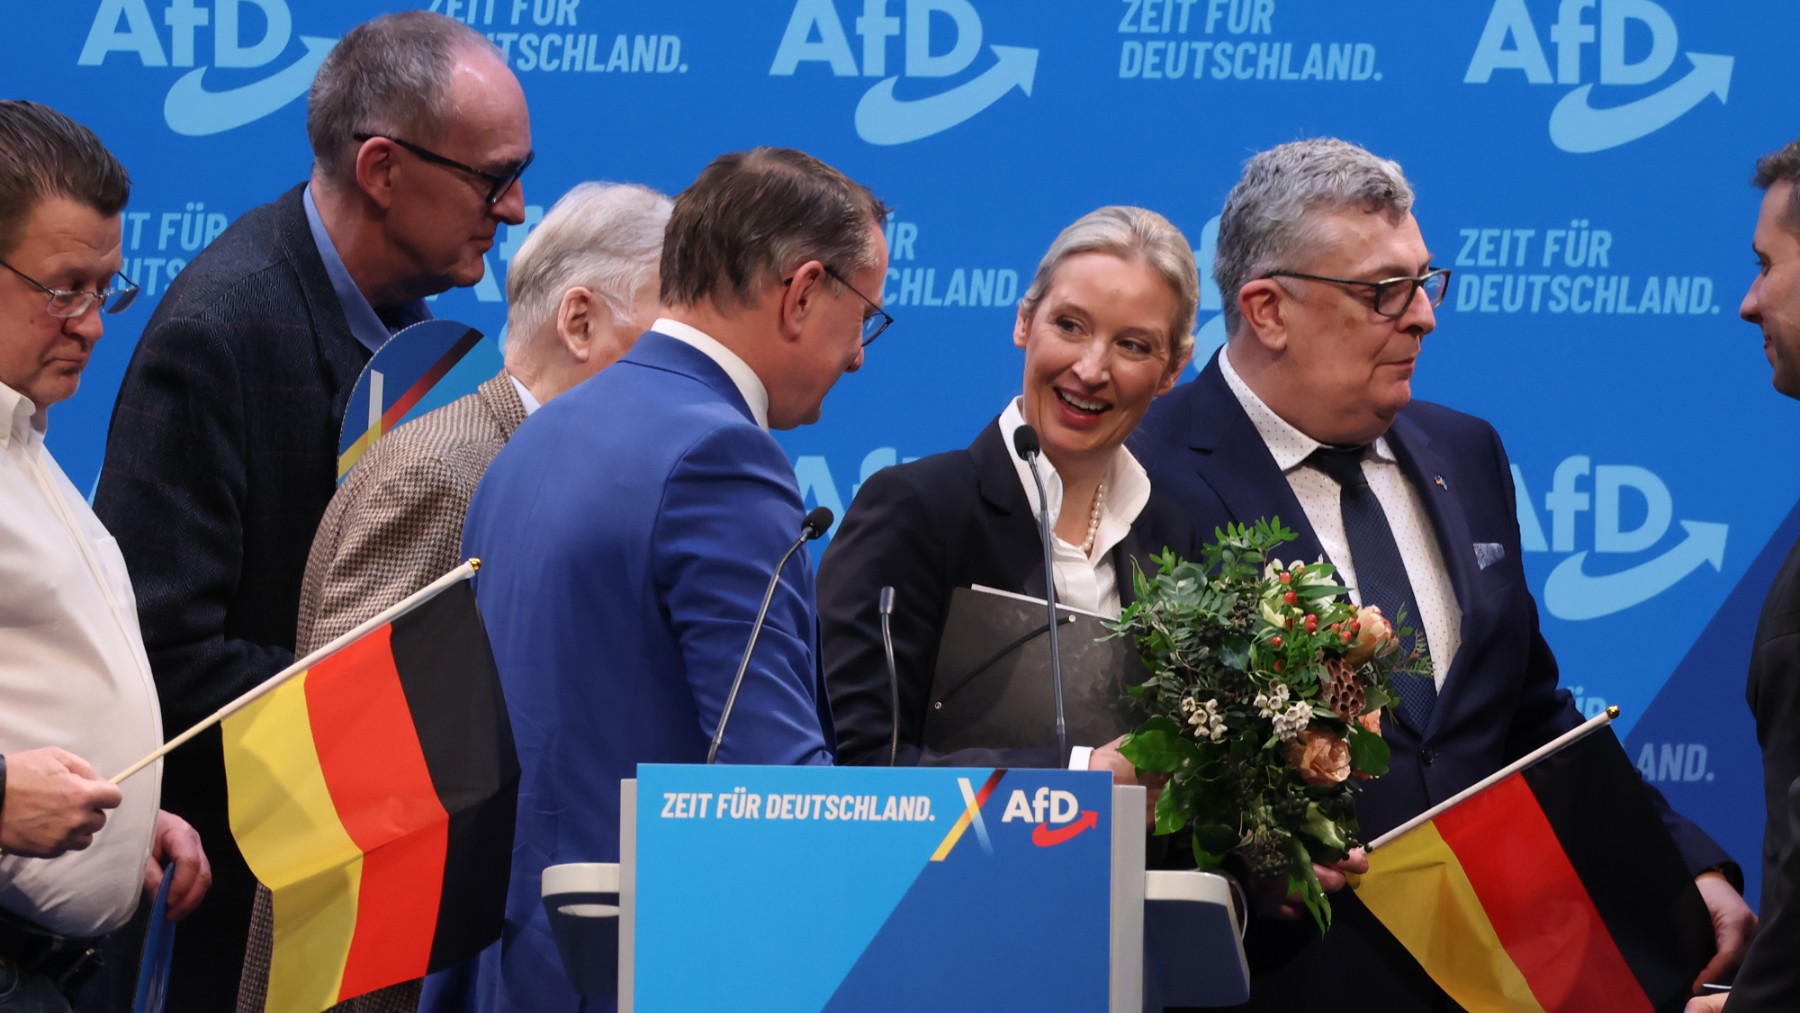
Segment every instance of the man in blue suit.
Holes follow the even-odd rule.
[[[1413,190],[1396,164],[1340,140],[1323,139],[1288,143],[1252,157],[1222,214],[1213,273],[1224,298],[1228,343],[1194,380],[1153,405],[1133,443],[1158,492],[1185,508],[1201,529],[1277,516],[1299,536],[1281,555],[1333,562],[1359,602],[1405,612],[1431,662],[1431,676],[1396,677],[1401,702],[1384,715],[1382,731],[1394,750],[1389,774],[1364,785],[1356,804],[1363,834],[1372,839],[1580,723],[1571,697],[1557,688],[1558,673],[1524,575],[1509,462],[1494,428],[1479,419],[1410,398],[1410,380],[1450,272],[1435,269],[1412,210]],[[1324,938],[1309,924],[1262,921],[1251,927],[1252,1009],[1315,1009],[1351,990],[1363,1009],[1450,1010],[1456,1007],[1348,892]],[[1735,864],[1703,833],[1657,798],[1660,807],[1713,915],[1719,953],[1698,980],[1712,981],[1735,965],[1754,925]]]
[[[619,780],[636,776],[637,764],[704,762],[770,575],[801,533],[804,509],[791,464],[768,430],[811,424],[836,379],[861,367],[864,346],[888,320],[877,304],[888,264],[881,203],[864,188],[801,151],[761,148],[718,158],[675,200],[661,259],[662,316],[619,363],[546,405],[523,424],[487,472],[470,506],[463,551],[484,561],[476,590],[491,636],[521,754],[519,810],[504,935],[465,974],[428,982],[424,1009],[574,1011],[580,1002],[566,979],[539,896],[542,869],[558,863],[619,859]],[[817,621],[811,568],[802,554],[785,566],[717,759],[727,763],[830,764],[833,754],[832,723],[816,657]]]

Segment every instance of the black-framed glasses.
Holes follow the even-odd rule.
[[[535,157],[535,151],[530,152],[514,167],[502,174],[496,174],[446,157],[423,147],[394,136],[384,134],[356,133],[351,136],[360,143],[376,138],[387,140],[428,162],[468,173],[488,183],[489,189],[484,199],[489,206],[501,200],[532,163]]]
[[[891,315],[861,292],[837,271],[829,266],[822,265],[826,275],[838,282],[864,302],[871,312],[864,317],[861,345],[865,348],[874,342],[894,321]],[[782,280],[784,286],[790,285],[795,277],[791,276]]]
[[[893,322],[891,315],[861,292],[837,271],[829,266],[824,266],[825,273],[856,295],[867,305],[872,313],[864,318],[862,344],[865,348],[876,340]]]
[[[1321,276],[1294,271],[1278,270],[1267,272],[1263,278],[1286,277],[1365,287],[1374,290],[1372,305],[1377,314],[1390,318],[1397,318],[1403,315],[1411,304],[1415,293],[1423,288],[1429,304],[1433,308],[1440,306],[1445,296],[1452,273],[1451,269],[1432,269],[1419,276],[1404,276],[1372,281]]]
[[[118,279],[124,283],[124,287],[118,289],[86,290],[69,290],[52,288],[31,277],[5,261],[0,259],[0,267],[4,267],[47,296],[46,312],[53,317],[65,319],[79,318],[97,305],[105,312],[115,314],[123,311],[131,305],[140,290],[136,283],[119,272],[115,272]]]

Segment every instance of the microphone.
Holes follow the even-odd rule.
[[[894,602],[894,587],[885,585],[880,591],[878,608],[890,691],[891,714],[890,767],[897,763],[899,709],[898,692],[898,681],[894,647],[891,632],[891,619]]]
[[[1048,638],[1055,705],[1055,724],[1059,754],[1063,762],[1067,762],[1068,754],[1060,649],[1053,564],[1052,532],[1047,511],[1047,500],[1044,483],[1037,462],[1040,452],[1040,441],[1034,429],[1027,423],[1014,431],[1014,448],[1030,469],[1039,497],[1039,518],[1045,570],[1048,619]]]
[[[767,613],[784,567],[805,542],[815,539],[829,529],[834,519],[833,511],[821,505],[808,513],[803,522],[800,535],[780,559],[772,574],[757,614],[708,751],[706,764],[714,764],[730,717],[755,646],[765,623]]]

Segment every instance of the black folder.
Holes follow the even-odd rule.
[[[923,747],[940,753],[966,748],[1055,748],[1055,698],[1049,658],[1047,604],[1041,599],[982,588],[956,588],[941,637],[923,731]],[[1137,725],[1124,687],[1144,677],[1130,637],[1110,637],[1102,616],[1059,605],[1059,644],[1062,663],[1066,734],[1070,745],[1101,746]]]

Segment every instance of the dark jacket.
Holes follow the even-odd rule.
[[[861,487],[821,563],[818,587],[826,679],[838,730],[840,763],[886,763],[890,744],[890,696],[877,607],[881,587],[895,587],[895,610],[891,620],[899,685],[900,763],[981,767],[1055,767],[1067,761],[1056,756],[1053,713],[1019,717],[1020,721],[1042,721],[1051,745],[1039,748],[931,750],[925,734],[939,643],[954,589],[975,584],[1043,598],[1046,585],[1039,525],[995,421],[967,448],[876,471]],[[1196,558],[1201,545],[1187,520],[1154,492],[1125,539],[1111,552],[1123,603],[1131,603],[1133,560],[1154,573],[1149,557],[1170,546],[1183,557]],[[1070,746],[1098,746],[1106,743],[1071,740]]]
[[[1437,405],[1415,401],[1400,413],[1386,435],[1408,480],[1419,492],[1462,613],[1462,641],[1423,736],[1395,722],[1382,722],[1392,752],[1390,773],[1363,786],[1356,808],[1365,839],[1372,839],[1581,723],[1569,693],[1559,689],[1556,660],[1540,632],[1537,608],[1524,576],[1510,465],[1497,434],[1488,423]],[[1275,516],[1300,536],[1289,551],[1303,560],[1318,558],[1323,552],[1293,491],[1229,387],[1215,358],[1198,377],[1156,402],[1131,442],[1160,492],[1176,503],[1201,529]],[[1434,1010],[1448,1008],[1448,1000],[1347,891],[1333,898],[1335,922],[1323,941],[1310,921],[1253,923],[1247,938],[1253,976],[1251,1009],[1290,1010],[1330,1004],[1348,988],[1372,1009]],[[1660,795],[1646,785],[1692,871],[1729,863],[1728,857],[1704,832],[1668,808]]]

